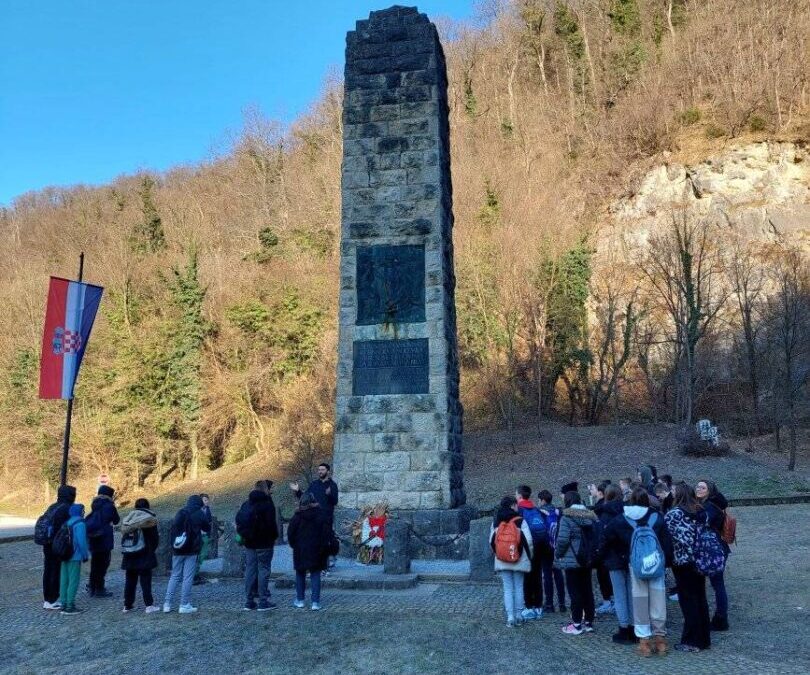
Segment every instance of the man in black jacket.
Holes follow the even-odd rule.
[[[58,610],[62,607],[58,601],[60,593],[60,584],[61,560],[52,552],[51,545],[52,538],[69,518],[69,508],[75,502],[76,494],[76,488],[68,485],[58,487],[57,501],[48,507],[46,511],[50,520],[50,533],[49,540],[43,546],[44,563],[43,568],[43,595],[44,599],[43,608],[47,610]]]
[[[250,492],[248,501],[242,505],[237,516],[237,530],[242,537],[245,548],[246,567],[245,574],[245,587],[246,597],[245,610],[269,611],[277,606],[270,601],[269,578],[274,550],[274,545],[278,537],[278,530],[275,507],[271,495],[272,481],[260,481],[257,485],[263,486]],[[257,605],[256,600],[257,595],[259,600]]]
[[[331,471],[331,466],[327,463],[321,463],[318,467],[318,478],[311,482],[307,490],[315,499],[328,519],[330,523],[333,523],[334,515],[334,510],[338,502],[338,486],[332,479],[330,475]],[[302,492],[298,483],[291,483],[290,487],[295,492],[297,499],[301,498]]]
[[[91,596],[103,598],[112,597],[112,593],[106,590],[105,579],[111,560],[111,554],[114,547],[114,526],[120,522],[120,518],[114,502],[115,490],[107,485],[101,485],[98,489],[98,494],[93,500],[91,506],[91,513],[86,517],[87,533],[91,554],[91,562],[89,580],[87,587],[88,592]]]

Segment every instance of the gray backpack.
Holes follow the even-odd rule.
[[[633,533],[630,546],[630,559],[629,564],[634,576],[638,579],[645,580],[661,578],[665,572],[665,557],[659,541],[654,531],[653,527],[657,520],[657,513],[653,512],[649,515],[645,525],[640,525],[638,522],[624,516],[633,529]]]
[[[122,554],[130,554],[142,551],[145,547],[145,542],[143,532],[141,529],[135,529],[122,535],[121,544],[121,548]]]

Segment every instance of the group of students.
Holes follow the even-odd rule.
[[[684,482],[673,482],[670,476],[657,477],[655,467],[645,466],[638,470],[636,480],[623,479],[616,485],[607,480],[598,485],[589,485],[590,507],[584,504],[575,481],[561,487],[563,510],[554,507],[551,492],[542,489],[533,503],[531,487],[523,485],[501,500],[494,517],[490,535],[495,570],[501,575],[507,624],[511,628],[554,611],[554,590],[556,585],[558,610],[564,613],[566,592],[570,601],[571,620],[561,629],[567,636],[593,632],[595,615],[616,614],[618,628],[612,641],[635,646],[642,657],[667,654],[667,596],[679,603],[685,620],[677,651],[696,652],[710,648],[712,631],[728,631],[728,600],[723,572],[736,534],[736,520],[727,510],[728,502],[711,480],[700,480],[694,488]],[[715,591],[716,611],[711,620],[705,586],[707,577]],[[595,571],[603,602],[595,607],[593,584]],[[675,586],[666,591],[667,569],[674,577]]]
[[[105,584],[114,545],[114,527],[120,524],[121,567],[125,572],[123,613],[133,612],[139,584],[147,614],[160,611],[152,592],[152,575],[158,564],[157,552],[160,542],[157,517],[146,498],[136,499],[133,510],[121,519],[114,502],[114,489],[101,485],[86,518],[84,505],[76,503],[76,487],[64,485],[58,489],[57,499],[36,522],[34,540],[43,548],[43,608],[70,615],[82,612],[76,605],[82,563],[91,560],[90,577],[86,589],[90,597],[112,597]],[[287,537],[293,552],[293,561],[296,574],[296,607],[304,607],[306,580],[309,574],[311,589],[311,609],[320,610],[320,577],[337,551],[338,543],[333,530],[334,509],[338,498],[338,487],[331,478],[329,465],[324,463],[318,467],[318,476],[304,494],[294,482],[291,486],[299,503],[288,527]],[[277,606],[270,601],[269,579],[274,547],[279,535],[276,511],[272,498],[273,480],[259,480],[236,516],[237,541],[244,547],[246,610],[265,611]],[[162,609],[166,613],[171,612],[175,593],[180,589],[179,614],[190,614],[197,611],[191,597],[193,584],[200,583],[200,566],[207,554],[213,523],[209,496],[191,495],[174,517],[170,529],[171,570]]]

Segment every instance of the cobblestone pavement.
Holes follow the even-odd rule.
[[[72,618],[42,610],[38,578],[41,571],[38,549],[30,542],[0,545],[0,673],[65,673],[114,672],[128,673],[275,672],[302,670],[306,672],[465,673],[536,672],[577,674],[598,672],[752,674],[767,673],[807,673],[810,654],[810,505],[736,508],[741,543],[734,551],[728,574],[732,631],[715,635],[712,650],[696,655],[678,654],[641,660],[629,648],[612,645],[609,635],[615,630],[612,618],[598,620],[595,634],[569,638],[559,631],[564,617],[556,613],[519,629],[507,629],[503,622],[499,585],[424,584],[407,591],[327,591],[321,614],[291,608],[292,591],[275,591],[279,608],[265,615],[241,611],[241,585],[235,580],[195,587],[194,600],[201,610],[195,616],[126,614],[120,613],[121,572],[112,571],[109,585],[118,597],[107,600],[79,599],[87,613]],[[676,604],[668,603],[671,642],[676,642],[682,619]],[[156,582],[158,599],[165,586],[165,578]]]

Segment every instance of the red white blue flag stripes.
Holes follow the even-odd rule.
[[[103,292],[103,287],[54,277],[50,277],[49,290],[41,356],[39,397],[43,399],[72,399],[75,383]]]

